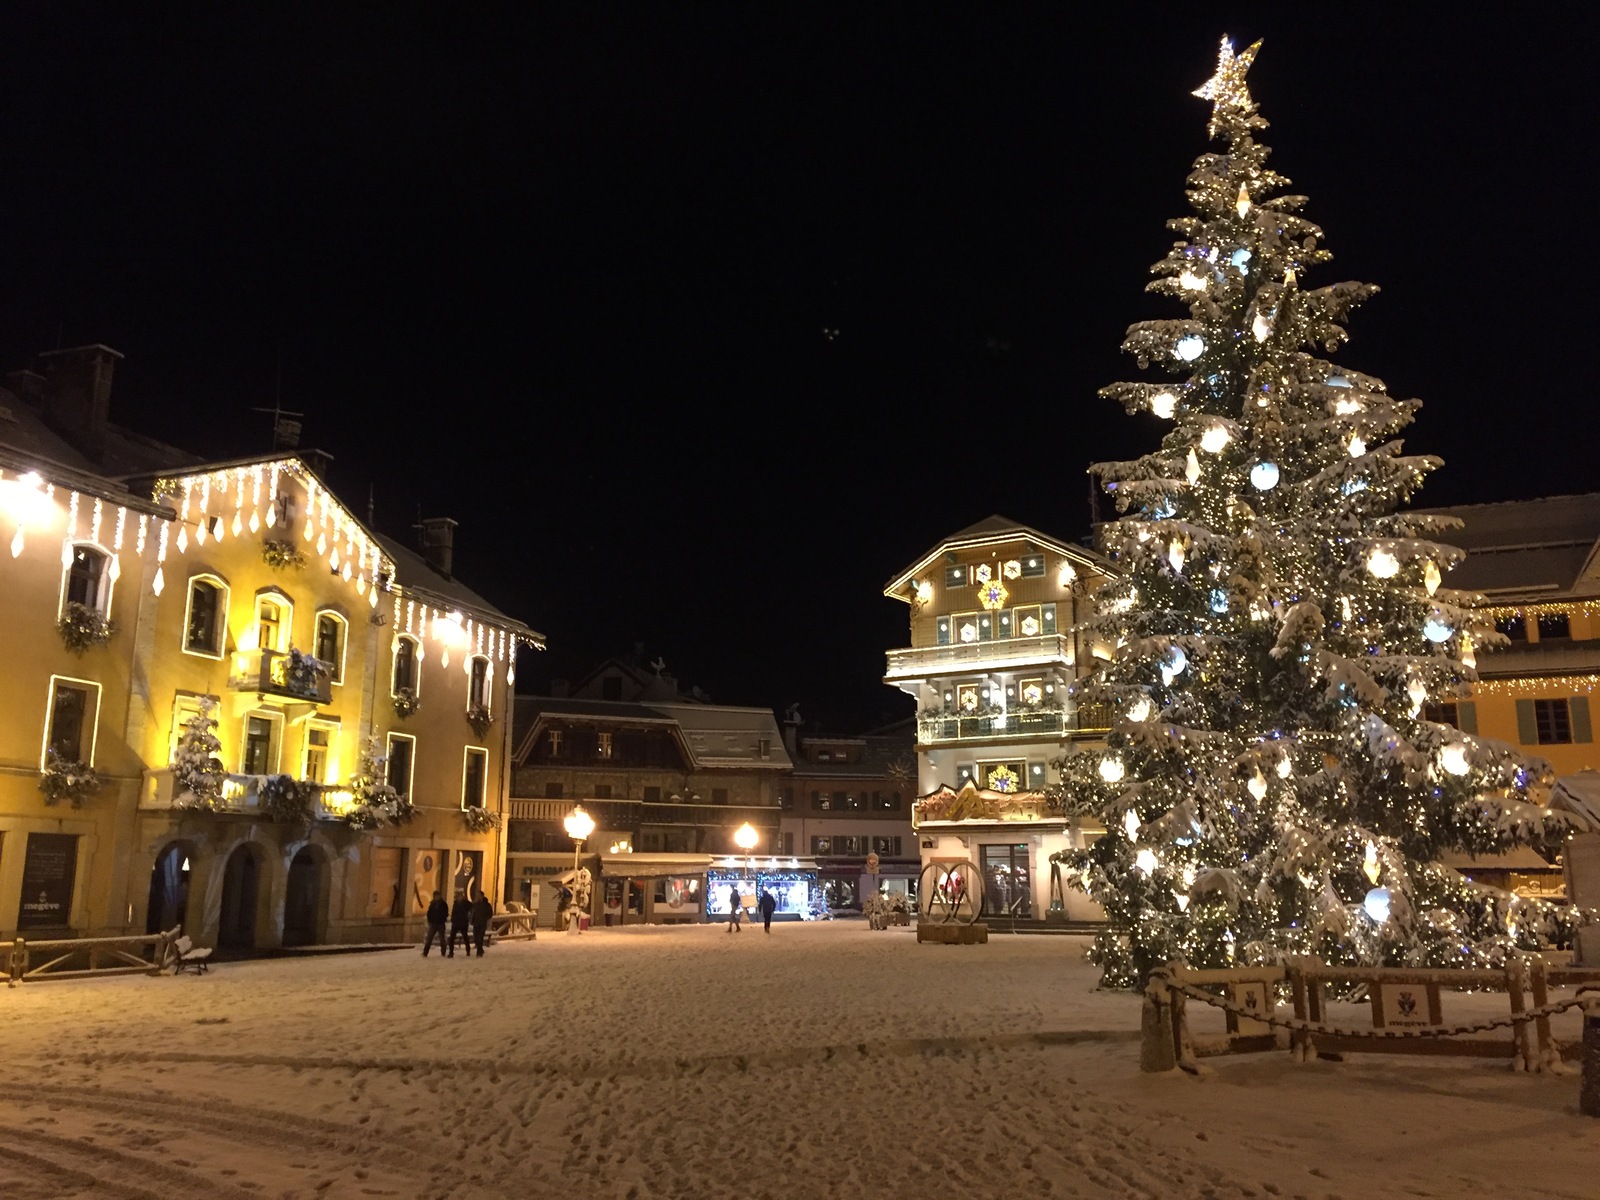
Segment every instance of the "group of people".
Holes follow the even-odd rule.
[[[730,916],[728,932],[742,931],[743,903],[737,886],[729,886]],[[777,905],[776,899],[764,886],[760,891],[757,903],[757,908],[762,918],[765,931],[770,935],[771,921]]]
[[[443,957],[453,957],[458,937],[469,957],[475,947],[477,956],[483,957],[489,923],[493,913],[493,906],[481,891],[475,900],[469,901],[464,891],[457,890],[453,905],[448,905],[439,891],[435,891],[426,914],[427,934],[422,954],[425,958],[437,939]]]

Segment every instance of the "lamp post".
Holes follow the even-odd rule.
[[[595,822],[580,804],[563,820],[564,830],[574,841],[574,884],[576,884],[576,874],[579,869],[579,862],[582,845],[595,829]],[[579,916],[574,903],[573,910],[569,911],[569,929],[576,931],[579,927]],[[574,899],[577,894],[574,886]]]
[[[746,821],[734,832],[733,839],[736,845],[745,852],[747,872],[752,874],[752,885],[754,889],[753,870],[750,859],[751,852],[759,842],[759,833]]]

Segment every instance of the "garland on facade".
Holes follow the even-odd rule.
[[[184,722],[175,749],[172,763],[175,785],[174,808],[208,811],[215,810],[220,804],[225,771],[220,758],[221,743],[215,732],[219,724],[214,714],[218,704],[213,697],[199,697],[197,712]]]
[[[405,719],[415,714],[420,708],[420,700],[414,689],[407,687],[402,687],[393,695],[393,707],[398,718]]]
[[[466,721],[477,737],[481,739],[485,738],[493,722],[493,716],[488,706],[483,704],[470,704],[466,711]]]
[[[503,821],[499,813],[484,807],[468,807],[462,810],[463,822],[469,832],[476,833],[485,833],[501,829]]]
[[[284,678],[287,689],[297,695],[309,698],[318,698],[322,680],[331,674],[331,665],[291,646],[284,667]]]
[[[62,759],[53,748],[47,751],[47,760],[39,781],[39,789],[44,795],[46,804],[51,806],[67,801],[74,809],[79,808],[102,789],[102,781],[93,769],[80,761]]]
[[[259,788],[259,811],[265,819],[275,823],[309,825],[313,818],[312,798],[315,787],[295,780],[289,775],[275,775],[264,778]]]
[[[262,548],[262,557],[267,566],[275,570],[301,570],[305,566],[306,558],[302,551],[290,541],[272,539],[264,542]]]
[[[352,777],[350,786],[356,802],[354,807],[344,818],[353,829],[370,830],[385,826],[401,826],[416,816],[417,808],[408,795],[401,793],[387,781],[387,756],[378,753],[378,738],[372,737],[366,740],[357,773]]]
[[[96,609],[76,601],[69,601],[57,623],[57,629],[66,648],[73,653],[81,654],[92,647],[106,644],[116,631],[116,624]]]

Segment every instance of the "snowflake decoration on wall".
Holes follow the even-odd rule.
[[[980,590],[979,595],[980,602],[984,608],[991,611],[1003,608],[1009,596],[1009,592],[1001,581],[994,579],[984,584]]]
[[[1012,793],[1018,790],[1020,783],[1020,779],[1017,773],[1007,766],[1002,765],[994,768],[988,775],[987,785],[990,790],[1005,793]]]

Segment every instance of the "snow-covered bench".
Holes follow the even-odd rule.
[[[208,947],[196,947],[187,935],[179,936],[170,946],[170,960],[174,974],[180,974],[187,970],[192,970],[197,974],[207,973],[208,961],[214,950]]]

